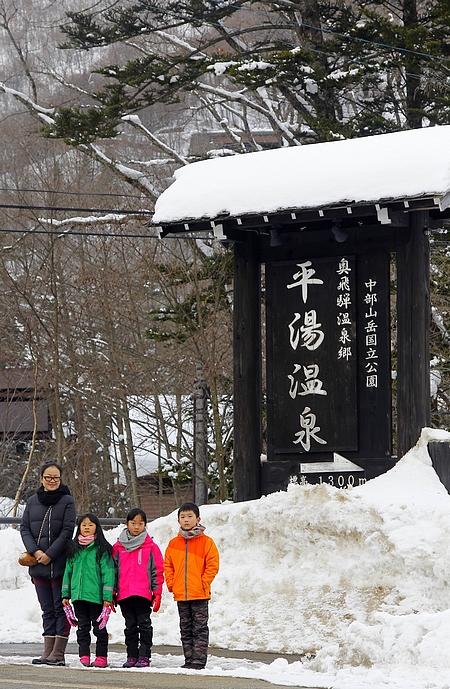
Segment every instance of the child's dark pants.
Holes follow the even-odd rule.
[[[132,596],[119,601],[122,614],[125,620],[125,641],[128,657],[151,657],[151,651],[153,635],[153,631],[151,619],[151,601],[141,596]]]
[[[186,662],[197,667],[205,667],[207,660],[207,656],[209,640],[209,634],[208,621],[209,615],[208,606],[209,600],[193,600],[189,601],[177,601],[180,624],[180,631],[183,650]]]
[[[102,611],[102,604],[93,603],[86,601],[78,600],[73,602],[75,614],[78,620],[77,635],[77,640],[79,648],[79,657],[90,655],[90,647],[91,639],[90,632],[92,624],[92,630],[97,639],[96,644],[96,656],[107,657],[108,651],[108,633],[106,628],[100,630],[98,627],[99,623],[96,621]]]

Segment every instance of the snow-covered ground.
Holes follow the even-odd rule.
[[[327,486],[290,486],[287,493],[276,493],[252,502],[202,507],[202,521],[221,552],[221,570],[214,583],[210,622],[212,647],[303,654],[302,661],[289,664],[280,657],[269,665],[243,660],[214,657],[214,648],[205,673],[227,676],[253,677],[288,686],[371,689],[450,689],[450,497],[433,470],[427,451],[428,440],[450,440],[449,433],[425,429],[419,442],[390,472],[352,490],[340,490]],[[0,642],[39,642],[41,630],[40,610],[26,570],[16,563],[22,548],[19,532],[10,528],[0,531]],[[177,607],[166,590],[161,611],[153,616],[155,644],[179,645]],[[163,550],[178,528],[175,513],[149,524],[149,532]],[[152,668],[138,672],[182,672],[179,657],[155,655]],[[108,623],[112,643],[123,642],[123,622],[120,611]],[[119,668],[126,654],[110,654],[111,667]],[[0,662],[29,662],[28,658],[0,658]],[[81,668],[75,656],[68,656],[72,668]],[[112,543],[120,531],[120,527],[108,532]]]

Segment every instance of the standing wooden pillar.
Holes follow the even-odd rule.
[[[261,274],[256,237],[250,236],[246,241],[234,243],[234,348],[233,352],[234,366],[234,497],[235,501],[244,501],[261,497],[261,471],[260,467],[262,410],[261,337]]]
[[[422,211],[411,214],[411,240],[407,243],[397,247],[397,345],[398,355],[397,378],[397,402],[398,458],[402,457],[417,442],[422,428],[430,425],[431,419],[430,392],[430,364],[429,341],[430,311],[430,294],[429,241],[426,232],[428,228],[428,212]]]
[[[194,461],[193,471],[194,485],[194,502],[200,505],[207,504],[208,500],[208,485],[207,480],[208,458],[207,433],[207,382],[204,376],[203,363],[199,360],[196,365],[196,376],[194,396]]]

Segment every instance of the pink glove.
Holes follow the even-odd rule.
[[[153,612],[158,612],[160,608],[161,604],[161,598],[162,598],[161,594],[159,594],[155,593],[154,595],[153,593],[152,606]]]
[[[96,621],[99,622],[99,627],[98,625],[99,630],[104,629],[108,623],[109,617],[111,613],[111,608],[106,606],[103,606],[102,611],[100,615],[97,619]]]
[[[72,605],[69,603],[63,607],[64,612],[66,616],[68,623],[69,621],[70,626],[75,627],[78,625],[78,621],[75,615]]]

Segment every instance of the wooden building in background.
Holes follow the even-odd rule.
[[[0,437],[16,438],[20,440],[28,440],[32,438],[35,420],[33,408],[35,393],[35,383],[32,371],[19,368],[3,369],[0,373]],[[37,439],[50,439],[52,435],[50,416],[48,403],[43,390],[39,388],[36,392],[36,405]]]
[[[138,477],[138,483],[141,502],[141,507],[145,512],[149,521],[156,519],[161,516],[166,516],[175,510],[184,502],[193,502],[193,483],[184,484],[174,489],[172,482],[169,478],[161,477],[161,486],[158,474],[148,474],[143,476]]]

